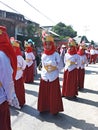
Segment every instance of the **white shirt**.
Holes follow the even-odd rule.
[[[30,59],[29,63],[27,60],[26,63],[29,68],[33,63],[33,62],[35,59],[35,54],[34,56],[33,52],[27,53],[26,51],[25,53],[25,57],[26,59]]]
[[[52,82],[53,81],[58,77],[59,77],[60,65],[60,55],[56,52],[51,55],[42,54],[41,61],[42,59],[42,65],[41,78],[46,81],[50,80],[48,81]],[[44,67],[45,65],[49,65],[47,64],[54,66],[58,67],[57,68],[57,69],[51,72],[47,72],[47,71]]]
[[[9,58],[6,56],[4,52],[0,51],[0,81],[2,84],[2,86],[0,88],[0,104],[7,100],[9,102],[13,101],[12,100],[12,96],[14,92],[15,94],[14,85],[12,74],[13,74],[13,70],[11,66]]]
[[[90,52],[91,55],[95,55],[96,53],[95,49],[91,49]]]
[[[15,79],[17,80],[20,79],[23,75],[23,71],[26,67],[26,63],[22,56],[20,55],[18,55],[17,58],[17,68],[22,68],[18,70],[17,71]]]
[[[67,70],[68,68],[68,71],[71,71],[75,69],[76,67],[77,69],[77,65],[79,62],[79,56],[77,54],[71,55],[68,53],[66,53],[64,57],[64,61],[65,65],[64,69]],[[68,61],[72,62],[76,63],[68,66],[67,63]]]
[[[85,50],[86,55],[87,54],[89,54],[91,53],[87,50]]]
[[[85,64],[88,64],[88,61],[86,55],[85,54],[81,56],[79,55],[78,54],[79,58],[79,64],[78,62],[77,68],[81,68],[81,69],[85,68]]]

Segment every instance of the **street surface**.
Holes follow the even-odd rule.
[[[98,63],[96,64],[91,64],[86,67],[85,84],[85,88],[83,91],[79,91],[77,100],[75,101],[74,99],[73,101],[62,98],[63,100],[64,108],[64,112],[59,113],[59,114],[54,116],[48,113],[44,114],[40,114],[37,110],[37,103],[39,86],[40,72],[39,70],[37,76],[35,76],[35,80],[33,84],[25,84],[26,99],[26,103],[22,109],[20,110],[18,110],[14,108],[10,108],[11,112],[11,116],[12,130],[98,130]],[[60,83],[62,87],[63,70],[60,74]]]

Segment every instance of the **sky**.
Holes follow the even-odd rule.
[[[25,16],[25,18],[26,18],[40,24],[40,26],[54,26],[60,22],[61,22],[68,26],[69,25],[71,25],[74,30],[77,31],[77,35],[79,36],[83,36],[83,35],[87,36],[87,37],[89,41],[94,40],[92,41],[98,42],[98,20],[97,16],[98,10],[98,0],[0,0],[0,8],[1,10],[5,10],[11,12],[19,13]],[[12,9],[8,8],[11,7]],[[14,9],[15,11],[11,10]]]

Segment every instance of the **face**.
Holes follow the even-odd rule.
[[[69,46],[68,49],[70,50],[74,50],[74,47],[73,46]]]
[[[50,50],[52,49],[52,45],[51,42],[46,42],[44,46],[45,46],[45,49]]]
[[[31,46],[33,44],[29,42],[28,44]]]

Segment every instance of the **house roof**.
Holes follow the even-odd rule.
[[[50,33],[54,35],[60,37],[58,36],[61,36],[56,33],[50,30],[49,31]]]
[[[47,32],[59,37],[60,35],[54,32],[47,28],[45,28],[41,26],[40,28],[41,28]]]
[[[77,43],[80,43],[82,38],[82,36],[77,36],[73,38]]]

